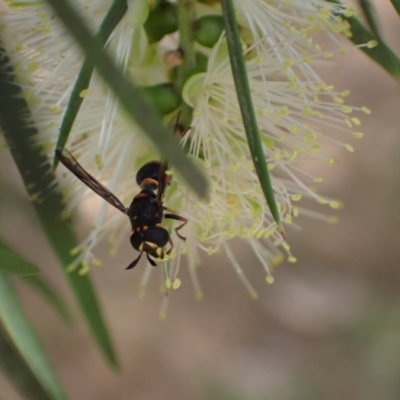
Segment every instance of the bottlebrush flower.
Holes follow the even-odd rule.
[[[248,76],[262,140],[282,221],[297,228],[295,218],[300,214],[329,221],[330,217],[297,204],[303,197],[338,209],[339,202],[319,194],[314,188],[323,178],[314,175],[306,166],[311,161],[331,165],[336,162],[324,151],[324,142],[353,151],[350,138],[363,136],[357,129],[361,121],[352,113],[359,111],[370,112],[365,108],[354,108],[345,104],[347,90],[338,90],[321,80],[313,68],[313,62],[332,57],[332,49],[325,51],[310,38],[317,31],[327,32],[335,41],[335,31],[349,34],[348,26],[338,14],[352,12],[347,8],[322,1],[273,1],[249,0],[236,2],[238,20],[241,24]],[[211,255],[219,250],[223,252],[253,297],[258,295],[247,279],[232,250],[236,239],[244,241],[254,253],[265,270],[267,282],[272,283],[271,267],[283,258],[283,253],[292,263],[296,260],[279,232],[269,211],[250,157],[234,86],[225,39],[221,38],[209,52],[203,49],[208,58],[207,70],[192,76],[183,87],[183,98],[193,109],[194,115],[191,127],[182,140],[210,180],[211,189],[208,201],[200,201],[190,192],[176,173],[166,193],[164,204],[190,220],[182,232],[187,239],[185,243],[176,237],[172,224],[166,222],[176,246],[162,268],[165,291],[180,286],[178,274],[183,254],[186,258],[198,298],[202,294],[196,274],[197,262],[202,251]],[[8,35],[14,62],[40,132],[38,140],[52,157],[66,105],[82,62],[80,51],[46,5],[21,7],[15,14],[7,13],[4,31]],[[145,162],[159,157],[143,138],[138,128],[128,124],[113,95],[95,74],[88,90],[81,94],[85,98],[67,145],[85,169],[102,182],[128,206],[139,189],[134,182],[136,171]],[[143,28],[148,12],[148,1],[128,2],[128,11],[110,38],[108,47],[117,63],[141,85],[165,82],[170,75],[162,57],[167,51],[176,48],[178,41],[174,34],[157,43],[148,43]],[[109,204],[102,202],[88,237],[74,250],[76,260],[71,269],[82,263],[84,274],[89,268],[90,263],[99,264],[94,254],[94,247],[103,240],[109,240],[112,255],[129,236],[130,224],[125,215],[116,211],[108,215]],[[64,171],[56,179],[66,196],[66,215],[79,205],[88,192],[87,188],[71,174]],[[109,1],[79,1],[82,13],[95,31],[108,9]],[[141,283],[144,289],[152,267],[148,265]]]

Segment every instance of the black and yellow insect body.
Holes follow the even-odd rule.
[[[130,269],[136,266],[140,259],[142,254],[146,252],[147,258],[151,265],[156,266],[154,258],[163,260],[171,251],[174,245],[169,233],[165,228],[161,226],[164,218],[175,219],[183,223],[175,229],[178,237],[185,240],[178,232],[188,221],[187,219],[174,213],[170,210],[163,206],[163,198],[166,188],[170,182],[171,176],[168,170],[168,166],[167,162],[151,161],[142,166],[137,173],[136,177],[136,181],[141,188],[141,190],[133,199],[129,207],[125,207],[123,203],[103,185],[99,182],[83,168],[68,150],[64,148],[55,150],[59,161],[92,190],[120,211],[128,216],[132,227],[132,232],[130,241],[134,249],[140,252],[139,256],[126,268]],[[165,253],[164,248],[168,243],[170,247]],[[168,210],[168,214],[163,212]]]

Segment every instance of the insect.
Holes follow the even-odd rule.
[[[141,254],[125,269],[131,269],[135,267],[144,252],[152,267],[157,265],[153,258],[162,259],[171,252],[174,245],[169,233],[161,224],[164,218],[176,220],[183,222],[174,230],[180,239],[185,240],[178,231],[185,226],[188,220],[163,206],[163,199],[166,188],[170,182],[171,178],[167,162],[151,161],[143,165],[136,174],[136,181],[141,190],[133,199],[129,207],[125,206],[117,197],[85,170],[66,148],[56,150],[56,155],[63,165],[92,190],[117,209],[128,216],[132,227],[132,233],[130,237],[131,246]],[[167,244],[171,246],[165,253],[164,248]]]

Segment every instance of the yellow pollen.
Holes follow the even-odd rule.
[[[172,286],[172,287],[174,290],[178,289],[181,285],[181,280],[178,278],[176,278],[173,283]]]
[[[284,219],[284,222],[288,224],[290,224],[294,221],[292,221],[292,216],[289,214],[287,214]]]
[[[351,127],[353,126],[351,120],[347,119],[344,120],[346,124],[349,128],[353,128]]]
[[[57,104],[55,104],[50,107],[50,112],[54,114],[55,113],[59,111],[60,110],[60,106]]]
[[[214,253],[214,249],[212,247],[208,247],[207,250],[208,255],[212,255]]]
[[[349,106],[343,106],[341,109],[342,112],[348,114],[349,114],[354,110]]]
[[[353,132],[353,137],[356,138],[361,138],[365,135],[361,132]]]
[[[138,289],[138,292],[139,298],[144,298],[145,294],[145,287],[141,285],[140,285]]]
[[[89,265],[87,261],[82,261],[81,264],[81,268],[78,272],[78,274],[82,276],[88,273],[89,271]]]
[[[271,284],[275,283],[274,282],[274,277],[271,275],[267,275],[265,279],[266,281],[266,283]]]
[[[79,95],[82,99],[83,98],[87,96],[89,92],[89,89],[85,89],[81,91]]]
[[[324,205],[328,204],[328,201],[325,199],[320,197],[315,200],[320,204],[323,204]]]
[[[116,256],[116,248],[114,247],[112,248],[110,248],[108,253],[109,257],[113,258],[114,257]]]
[[[265,238],[267,239],[268,238],[275,232],[275,228],[271,228],[269,229],[265,232],[264,237]]]
[[[370,50],[371,49],[375,47],[378,46],[378,41],[376,40],[371,40],[367,42],[367,46]]]
[[[354,147],[350,144],[346,143],[345,146],[346,149],[350,152],[354,152]]]
[[[172,282],[170,278],[169,278],[165,279],[165,280],[164,284],[167,289],[170,289],[172,286]]]
[[[70,250],[70,255],[74,256],[78,254],[79,250],[79,248],[77,247],[74,248]]]
[[[165,310],[161,310],[159,313],[159,317],[161,321],[165,321],[167,317],[167,314]]]
[[[200,290],[196,292],[196,300],[200,300],[203,299],[204,295],[204,293]]]
[[[73,264],[69,264],[65,269],[66,272],[69,273],[73,272],[76,268],[76,265],[72,263]]]
[[[334,98],[334,102],[337,104],[343,104],[344,102],[343,98],[336,96]]]
[[[91,261],[94,266],[101,266],[102,264],[101,260],[97,259],[94,259],[92,260]]]
[[[29,64],[27,70],[27,71],[31,73],[37,70],[39,66],[39,64],[37,63],[33,63],[33,62]]]
[[[326,161],[327,165],[332,166],[336,165],[337,162],[336,161],[334,158],[328,158]]]
[[[291,196],[291,200],[294,201],[299,201],[302,197],[302,195],[300,194],[295,194]]]
[[[251,290],[250,293],[251,298],[256,300],[256,298],[257,300],[259,296],[258,294],[255,290]]]
[[[100,154],[98,152],[95,156],[95,162],[99,171],[101,171],[103,169],[104,165],[102,161],[102,158]]]
[[[336,210],[339,208],[340,208],[340,204],[337,200],[333,200],[329,202],[330,207]]]
[[[368,108],[364,106],[363,108],[362,106],[362,110],[365,114],[369,114],[367,115],[371,114],[371,110]]]
[[[311,116],[315,113],[314,112],[311,107],[308,107],[302,112],[306,115]]]
[[[297,258],[293,256],[289,256],[287,260],[289,261],[287,262],[293,263],[297,262]]]

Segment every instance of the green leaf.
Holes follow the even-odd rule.
[[[400,0],[391,0],[392,4],[399,15],[400,17]]]
[[[275,199],[271,181],[263,149],[257,122],[252,101],[247,73],[237,24],[235,16],[235,12],[232,0],[221,0],[224,23],[232,71],[239,104],[249,147],[255,169],[259,179],[261,187],[272,215],[283,237],[284,235],[279,212]]]
[[[84,98],[80,95],[83,90],[88,89],[94,69],[94,65],[90,59],[86,58],[79,73],[70,97],[60,129],[60,132],[57,143],[57,148],[64,148],[67,142],[72,127]],[[99,41],[104,45],[127,10],[127,0],[114,0],[114,1],[101,24],[99,31],[96,36]],[[54,170],[58,164],[58,158],[54,156],[53,165]]]
[[[67,324],[71,324],[72,320],[70,313],[64,301],[59,295],[45,279],[41,276],[27,276],[29,277],[24,277],[23,281],[27,282],[34,289],[54,308]]]
[[[373,34],[377,37],[381,37],[379,23],[376,10],[374,6],[374,4],[372,4],[370,0],[359,0],[359,3],[362,10],[370,28]]]
[[[400,79],[400,60],[397,56],[382,40],[377,38],[354,16],[347,17],[340,13],[340,17],[347,21],[351,28],[352,36],[348,39],[357,45],[362,45],[361,50],[382,67],[391,75],[396,79]],[[333,3],[340,4],[342,3],[338,0],[327,0]]]
[[[9,279],[6,274],[0,272],[0,318],[4,326],[21,354],[44,389],[52,399],[57,399],[64,400],[66,397],[48,360],[36,336],[34,331],[27,318],[17,295]]]
[[[68,311],[67,307],[62,299],[58,294],[45,279],[42,274],[39,276],[24,276],[23,280],[33,287],[37,292],[42,295],[47,302],[57,311],[67,324],[70,324],[72,320],[69,312]],[[10,246],[2,239],[0,239],[0,249],[3,249],[9,252],[13,252]],[[21,259],[25,262],[27,262],[25,259]]]
[[[11,341],[8,335],[0,327],[0,367],[12,382],[19,392],[23,395],[25,399],[34,400],[51,400],[52,398],[47,393],[26,362]]]
[[[33,275],[37,274],[41,272],[40,268],[30,262],[25,260],[14,253],[5,249],[0,245],[0,271],[1,271],[13,274],[22,275]]]
[[[71,249],[76,248],[77,239],[69,222],[61,219],[63,208],[61,194],[56,190],[54,177],[49,161],[43,153],[40,145],[35,143],[35,137],[37,130],[33,124],[28,105],[19,86],[15,84],[14,71],[6,52],[0,43],[0,124],[10,150],[43,228],[52,247],[64,268],[72,263],[74,258],[71,254]],[[110,364],[115,367],[117,363],[115,354],[104,319],[102,315],[94,289],[88,276],[80,276],[77,271],[68,273],[62,268],[94,337]]]
[[[46,0],[52,7],[57,15],[81,47],[88,59],[92,60],[101,76],[110,87],[123,108],[132,121],[139,125],[163,156],[175,167],[187,184],[191,188],[202,198],[206,197],[208,189],[207,181],[203,175],[188,157],[184,153],[174,135],[163,125],[160,117],[157,113],[148,103],[141,90],[134,86],[129,79],[124,76],[104,50],[100,40],[92,35],[89,30],[83,23],[78,13],[64,0]]]

